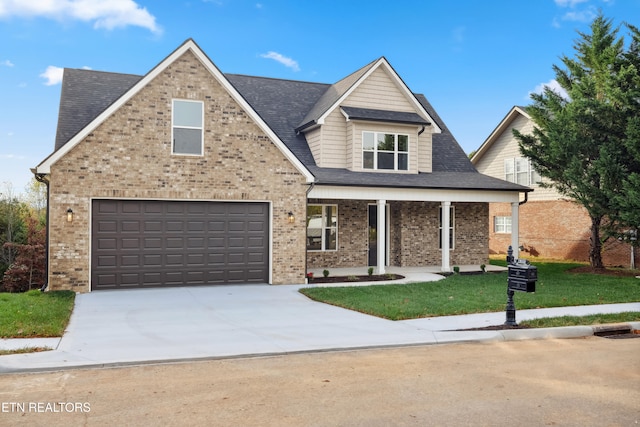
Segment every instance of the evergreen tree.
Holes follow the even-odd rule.
[[[600,15],[595,18],[590,27],[591,33],[580,33],[574,45],[576,58],[560,57],[565,68],[553,65],[557,82],[569,94],[567,99],[547,87],[542,94],[532,94],[533,104],[526,108],[535,125],[532,135],[524,135],[514,130],[522,154],[531,159],[538,172],[550,180],[549,186],[555,188],[562,194],[572,198],[585,207],[591,220],[590,252],[589,257],[592,268],[602,268],[602,244],[610,232],[619,226],[621,206],[614,201],[624,192],[624,183],[628,173],[631,155],[628,145],[630,141],[628,133],[634,120],[632,112],[637,104],[637,70],[627,55],[632,51],[624,52],[624,38],[618,36],[619,28],[613,28],[612,22]]]

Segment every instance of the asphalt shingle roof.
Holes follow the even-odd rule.
[[[318,185],[370,186],[416,188],[473,189],[519,191],[530,191],[525,187],[479,174],[428,100],[421,94],[414,95],[443,132],[432,134],[432,173],[402,174],[369,172],[365,173],[333,168],[320,168],[316,164],[303,133],[298,131],[300,126],[312,122],[318,118],[361,76],[371,67],[371,63],[335,84],[316,83],[232,74],[224,75],[228,80],[299,160],[315,175]],[[61,97],[55,151],[61,147],[140,80],[142,76],[65,68]],[[356,115],[373,114],[371,110],[341,107]],[[390,118],[410,118],[406,113],[382,112]],[[416,115],[410,120],[425,120]]]

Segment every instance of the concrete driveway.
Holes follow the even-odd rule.
[[[470,341],[518,339],[526,333],[528,338],[542,338],[550,336],[549,330],[517,331],[453,331],[459,329],[505,323],[505,313],[494,313],[399,321],[391,321],[312,301],[298,292],[299,286],[239,285],[108,291],[78,294],[73,314],[67,330],[54,351],[0,356],[0,372],[53,369],[82,366],[98,366],[208,358],[277,354],[310,351]],[[630,304],[519,311],[517,319],[579,313],[640,310],[640,303]],[[582,336],[592,334],[592,328],[555,328],[554,336],[562,329],[567,329],[562,336]]]

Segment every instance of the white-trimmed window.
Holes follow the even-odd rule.
[[[512,225],[511,216],[494,216],[494,233],[511,233]]]
[[[455,228],[455,207],[450,205],[449,220],[449,226],[445,228],[447,228],[449,232],[449,249],[452,250],[454,249],[455,240],[455,236],[454,232]],[[439,211],[439,232],[438,237],[439,245],[439,249],[442,249],[442,234],[443,230],[442,211],[442,206],[440,206]]]
[[[362,133],[363,153],[363,168],[377,170],[408,170],[408,162],[409,136],[404,134],[373,132],[366,131]]]
[[[529,159],[523,158],[508,158],[504,160],[504,179],[507,181],[523,185],[537,185],[541,179],[539,174],[535,170]]]
[[[308,205],[307,210],[307,250],[324,251],[337,250],[337,232],[338,226],[337,215],[337,205]]]
[[[203,154],[203,133],[204,111],[204,105],[202,101],[180,100],[174,99],[172,103],[172,154],[189,155],[195,155],[199,156]]]

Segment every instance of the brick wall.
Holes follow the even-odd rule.
[[[441,266],[442,256],[439,247],[439,203],[411,202],[395,202],[389,202],[390,210],[390,265],[395,266]],[[350,201],[310,200],[309,203],[338,203],[338,250],[321,252],[315,251],[308,252],[308,268],[323,268],[360,267],[368,265],[368,205],[374,201]],[[488,262],[488,232],[486,225],[488,218],[488,203],[454,203],[455,209],[455,249],[451,250],[450,257],[452,265],[481,264]]]
[[[272,254],[273,284],[303,283],[305,270],[306,190],[304,178],[290,163],[280,151],[192,54],[188,51],[166,69],[54,165],[51,169],[50,206],[50,251],[49,288],[89,291],[90,263],[90,198],[133,198],[166,200],[177,199],[184,200],[271,201],[273,210],[271,224],[273,233]],[[174,98],[200,100],[205,102],[204,155],[196,157],[171,155],[171,103]],[[74,222],[67,223],[65,218],[68,207],[74,210]],[[290,210],[296,217],[295,225],[287,222],[287,215]]]
[[[519,207],[519,214],[520,244],[525,248],[520,256],[534,256],[543,258],[563,260],[589,261],[590,233],[591,222],[585,209],[577,203],[566,200],[557,200],[553,201],[531,201]],[[494,216],[511,216],[511,204],[503,203],[495,203],[490,205],[490,234],[489,245],[491,253],[505,253],[511,242],[511,234],[498,234],[494,233],[493,220]],[[610,266],[629,266],[630,260],[630,246],[609,238],[603,246],[603,263]]]
[[[307,268],[334,268],[367,266],[368,262],[368,206],[369,202],[361,200],[328,200],[310,199],[308,204],[338,204],[338,251],[307,251]]]

